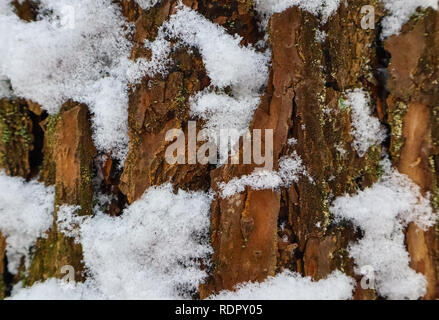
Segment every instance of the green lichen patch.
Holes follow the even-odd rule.
[[[84,267],[83,262],[82,249],[80,245],[75,243],[74,239],[65,237],[62,233],[56,231],[56,223],[48,233],[47,238],[38,240],[36,245],[33,250],[32,255],[32,260],[29,268],[22,277],[22,282],[24,286],[31,286],[38,281],[43,281],[53,277],[61,278],[65,275],[61,271],[62,267],[68,265],[72,266],[75,271],[75,281],[79,282],[84,280]]]
[[[395,108],[389,111],[389,122],[391,129],[391,138],[390,153],[395,164],[399,162],[401,152],[405,142],[405,139],[403,135],[403,127],[404,117],[407,113],[408,107],[404,102],[398,101]]]
[[[40,174],[41,180],[45,182],[46,185],[54,185],[56,176],[56,166],[54,156],[54,149],[56,141],[56,128],[57,124],[60,119],[60,115],[49,115],[45,121],[43,125],[45,126],[45,133],[44,138],[43,155],[44,153],[42,168]]]
[[[19,175],[24,177],[28,177],[30,173],[30,168],[29,157],[33,147],[32,121],[26,104],[22,101],[16,100],[0,99],[0,167],[6,170],[9,175]]]
[[[349,108],[351,108],[345,97],[341,96],[340,96],[338,100],[338,106],[340,110],[345,112],[349,113],[351,109]]]

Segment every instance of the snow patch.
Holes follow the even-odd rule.
[[[363,90],[358,88],[347,92],[348,101],[347,102],[351,109],[351,118],[352,124],[351,133],[354,138],[352,145],[360,157],[363,157],[371,146],[378,145],[384,141],[386,137],[385,129],[381,125],[379,119],[373,116],[372,111],[369,94]]]
[[[56,223],[57,223],[58,230],[62,233],[67,237],[74,238],[77,243],[80,243],[79,239],[80,235],[79,228],[82,223],[89,217],[85,216],[79,216],[75,214],[82,208],[79,206],[63,205],[58,208],[57,214],[57,219]]]
[[[294,147],[296,144],[297,146],[298,140],[295,138],[291,138],[287,140],[287,144],[290,146]]]
[[[245,191],[246,187],[249,187],[254,190],[265,190],[270,189],[275,190],[282,186],[287,187],[298,181],[301,176],[305,176],[312,180],[305,168],[299,155],[295,151],[289,156],[282,157],[279,161],[279,170],[277,171],[258,169],[249,175],[245,175],[241,177],[236,177],[226,183],[221,181],[218,185],[222,199],[232,196],[237,193],[241,193]]]
[[[8,79],[5,77],[0,76],[0,99],[4,98],[8,98],[11,97],[12,93],[12,91],[11,91]]]
[[[81,239],[85,262],[98,288],[107,298],[165,299],[188,298],[190,294],[206,276],[206,272],[201,270],[199,259],[207,257],[211,250],[208,239],[203,238],[209,229],[209,222],[210,197],[200,192],[186,192],[181,190],[175,195],[169,183],[160,187],[148,189],[143,196],[124,211],[121,217],[113,218],[103,214],[99,214],[84,223],[81,227]]]
[[[260,98],[258,94],[240,95],[239,93],[234,97],[224,94],[220,94],[205,90],[190,98],[191,116],[195,116],[206,121],[205,129],[207,130],[207,138],[221,148],[221,154],[226,154],[231,150],[233,156],[233,147],[239,142],[239,138],[246,133],[250,123],[253,119],[253,115],[260,102]],[[221,145],[220,141],[226,141],[230,138],[230,146],[226,145]],[[228,150],[222,150],[223,146]]]
[[[328,35],[325,31],[320,30],[316,30],[316,32],[315,37],[317,42],[322,44],[323,43],[324,43]]]
[[[209,298],[215,300],[344,300],[351,299],[353,291],[355,287],[355,280],[342,273],[339,271],[335,271],[326,278],[316,282],[312,282],[311,277],[302,277],[300,274],[288,271],[284,271],[274,277],[270,277],[262,283],[247,283],[241,284],[236,287],[236,292],[228,291],[223,291],[216,295]]]
[[[52,278],[42,282],[37,282],[32,287],[26,288],[19,284],[14,287],[11,294],[11,297],[5,300],[99,300],[103,299],[102,295],[87,283],[67,283],[62,280]]]
[[[422,274],[416,272],[409,267],[410,257],[405,247],[403,230],[410,222],[414,222],[422,228],[426,229],[434,225],[437,217],[433,212],[428,199],[422,196],[419,187],[406,176],[394,171],[388,171],[377,183],[353,196],[347,195],[337,198],[334,202],[330,210],[338,220],[347,219],[364,232],[364,236],[357,243],[352,243],[348,249],[351,257],[356,261],[356,273],[360,274],[362,268],[368,266],[372,267],[375,273],[375,286],[379,294],[390,299],[416,299],[426,294],[426,280]]]
[[[291,7],[296,6],[303,10],[310,12],[316,16],[321,17],[322,23],[326,23],[330,16],[337,11],[341,0],[254,0],[255,8],[256,11],[263,15],[268,19],[273,14],[282,12]]]
[[[142,78],[146,76],[153,77],[158,74],[165,76],[167,73],[168,66],[171,61],[169,58],[171,51],[171,43],[165,39],[165,36],[159,31],[159,36],[152,42],[146,40],[144,45],[147,49],[151,50],[151,59],[149,60],[142,58],[137,59],[133,64],[131,64],[127,70],[127,76],[130,82],[134,84],[139,83]]]
[[[115,158],[124,159],[127,152],[128,141],[127,86],[128,82],[126,73],[131,63],[129,59],[132,44],[126,37],[130,30],[121,13],[119,7],[110,0],[40,0],[38,21],[28,22],[19,19],[9,6],[5,6],[5,0],[1,0],[5,10],[0,12],[0,74],[10,80],[15,94],[37,102],[51,114],[56,114],[63,103],[70,99],[87,104],[93,115],[94,140],[97,147],[104,152],[112,153]]]
[[[210,223],[209,214],[211,197],[201,192],[187,192],[181,190],[175,195],[171,183],[148,189],[142,197],[127,208],[120,217],[113,217],[100,213],[78,221],[74,213],[75,207],[62,206],[58,213],[63,227],[82,244],[84,261],[90,275],[84,284],[78,283],[67,287],[63,282],[52,280],[37,284],[28,289],[16,289],[17,295],[12,298],[49,298],[56,295],[60,299],[152,299],[175,299],[190,298],[207,275],[206,271],[201,269],[200,260],[209,257],[211,250],[208,233]]]
[[[152,7],[162,1],[160,0],[135,0],[136,3],[144,10],[148,10]]]
[[[0,171],[0,232],[6,237],[7,246],[8,270],[12,273],[17,273],[20,262],[23,255],[26,259],[26,264],[29,263],[29,250],[35,243],[37,239],[45,237],[45,232],[52,226],[54,205],[54,187],[45,187],[44,184],[34,181],[27,183],[23,178],[7,176],[3,171]]]

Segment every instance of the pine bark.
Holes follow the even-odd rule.
[[[286,142],[291,138],[298,139],[295,147],[315,183],[303,179],[280,192],[247,190],[228,199],[214,199],[211,208],[211,237],[214,267],[206,284],[200,287],[201,299],[245,281],[261,281],[287,268],[318,280],[338,269],[359,280],[353,269],[354,263],[348,254],[347,245],[360,236],[352,226],[333,224],[329,208],[331,197],[355,192],[370,186],[380,178],[382,172],[379,164],[382,148],[389,149],[393,165],[419,185],[425,194],[431,193],[433,207],[439,210],[439,14],[431,9],[415,14],[399,34],[381,42],[380,28],[365,30],[361,27],[361,6],[371,4],[369,0],[349,0],[341,3],[337,12],[321,27],[318,17],[294,7],[272,16],[268,28],[272,60],[269,80],[250,129],[273,129],[275,169],[279,158],[294,151]],[[46,184],[56,186],[56,207],[63,204],[80,205],[82,215],[91,215],[93,203],[92,177],[99,173],[105,177],[100,190],[114,195],[116,199],[108,213],[119,216],[124,205],[139,199],[146,189],[172,180],[175,187],[190,190],[218,190],[218,183],[253,172],[253,165],[225,165],[219,168],[206,165],[169,165],[165,160],[165,133],[172,128],[181,128],[187,133],[190,97],[210,84],[200,53],[184,48],[172,53],[173,64],[168,75],[142,79],[141,83],[130,88],[129,107],[129,155],[122,170],[110,156],[105,163],[96,161],[97,152],[91,138],[90,116],[87,106],[70,101],[63,105],[58,115],[49,116],[33,102],[20,99],[0,99],[0,166],[9,174],[31,179],[37,177]],[[11,284],[21,280],[27,285],[52,277],[62,277],[60,267],[71,264],[75,269],[77,282],[83,280],[82,248],[57,230],[56,218],[47,239],[40,239],[35,248],[30,268],[13,279],[6,273],[5,240],[0,234],[0,297],[4,296]],[[371,148],[364,157],[359,157],[352,146],[350,113],[343,108],[344,91],[362,86],[368,90],[376,107],[376,115],[390,132],[390,138],[381,145]],[[231,34],[240,34],[243,45],[253,44],[262,39],[251,0],[183,0],[185,4],[226,29]],[[439,299],[439,225],[426,232],[411,224],[406,231],[406,243],[411,259],[411,267],[425,275],[428,281],[427,299]],[[144,39],[155,40],[159,26],[175,11],[177,1],[165,0],[146,13],[131,0],[120,0],[124,16],[136,26],[132,59],[151,55],[143,46]],[[24,20],[34,19],[34,7],[27,2],[17,4],[17,11]],[[363,290],[358,284],[355,299],[377,299],[374,290]],[[314,31],[321,28],[329,35],[323,43],[316,42]],[[377,1],[372,1],[376,8],[376,21],[385,14]],[[337,146],[342,146],[347,152],[341,155]]]

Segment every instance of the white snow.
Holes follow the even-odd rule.
[[[43,282],[37,282],[31,287],[24,287],[20,284],[14,285],[11,295],[7,300],[102,300],[103,296],[93,287],[86,283],[68,283],[58,279],[51,278]]]
[[[63,205],[58,208],[57,215],[57,222],[56,220],[58,230],[66,236],[73,238],[79,243],[79,239],[80,235],[79,228],[82,223],[89,217],[85,216],[79,216],[75,214],[82,208],[79,206]]]
[[[417,8],[420,7],[424,9],[430,7],[438,11],[438,0],[382,0],[386,9],[387,9],[388,15],[383,18],[382,25],[383,28],[382,33],[382,37],[385,38],[399,33],[402,27],[405,23],[409,21],[410,17],[415,13]]]
[[[320,30],[316,30],[316,32],[315,37],[317,42],[320,43],[324,43],[328,35],[325,31]],[[330,112],[331,110],[330,108],[326,113]]]
[[[166,75],[167,73],[168,66],[171,61],[169,58],[171,51],[171,43],[166,40],[163,34],[153,41],[154,42],[145,41],[145,48],[151,50],[151,59],[149,60],[142,58],[137,59],[134,63],[129,66],[127,70],[127,77],[131,83],[139,83],[144,76],[148,76],[152,77],[158,74]]]
[[[371,267],[375,273],[375,286],[379,294],[390,299],[416,299],[426,294],[426,281],[423,275],[414,271],[409,266],[410,259],[404,244],[404,229],[409,222],[414,222],[422,228],[426,229],[435,223],[437,216],[433,213],[428,199],[421,195],[419,187],[406,176],[390,170],[377,183],[354,196],[346,195],[335,200],[330,210],[338,220],[347,219],[362,230],[365,235],[358,242],[352,243],[349,248],[350,256],[354,258],[357,267],[356,272],[360,274],[363,267]]]
[[[205,129],[207,130],[207,135],[210,141],[214,142],[218,146],[223,147],[220,142],[229,139],[231,147],[235,146],[241,136],[245,134],[252,119],[255,111],[260,102],[260,98],[258,94],[241,95],[238,93],[235,98],[225,94],[220,94],[205,90],[190,98],[191,115],[197,117],[206,121]],[[221,147],[222,152],[227,152],[231,151],[229,146],[224,146],[228,149],[224,151]]]
[[[39,237],[44,237],[46,232],[51,226],[53,221],[54,199],[54,191],[53,187],[45,187],[44,184],[33,181],[27,183],[23,178],[7,176],[3,171],[0,171],[0,232],[6,237],[7,247],[8,269],[11,273],[17,273],[22,256],[26,258],[25,262],[29,263],[29,251]]]
[[[268,17],[276,13],[282,12],[291,7],[296,6],[313,14],[321,17],[323,23],[325,23],[332,14],[338,9],[341,0],[254,0],[255,8],[258,12]]]
[[[249,93],[259,90],[267,82],[269,57],[256,51],[251,46],[247,47],[240,45],[241,37],[237,35],[233,36],[227,33],[225,29],[207,19],[203,16],[195,11],[183,5],[177,6],[177,12],[171,16],[169,20],[164,22],[160,28],[156,39],[152,42],[146,42],[146,47],[152,50],[153,56],[158,57],[169,55],[169,42],[165,40],[168,37],[176,40],[178,44],[190,47],[196,47],[199,51],[202,57],[213,86],[219,88],[224,88],[231,85],[235,90],[244,93]]]
[[[296,138],[290,138],[289,140],[288,138],[287,144],[290,146],[295,146],[298,142]]]
[[[1,0],[0,3],[0,12],[3,13],[10,13],[12,9],[11,1],[9,0]]]
[[[7,78],[0,76],[0,99],[3,98],[9,98],[12,94],[11,90],[10,89],[9,83],[7,79]]]
[[[128,139],[127,112],[127,72],[130,63],[128,59],[130,54],[132,44],[126,37],[130,29],[124,19],[118,6],[111,0],[44,0],[40,1],[39,20],[31,22],[21,21],[5,4],[8,0],[0,0],[3,9],[0,13],[0,75],[10,80],[15,94],[37,102],[51,114],[56,114],[63,103],[69,99],[88,104],[93,115],[94,140],[97,147],[101,150],[113,154],[114,158],[124,159],[127,152]]]
[[[251,46],[247,47],[240,45],[241,37],[237,35],[233,36],[227,33],[225,29],[210,21],[198,13],[185,6],[181,6],[177,13],[171,16],[170,20],[164,23],[161,29],[166,35],[172,38],[178,38],[180,42],[187,46],[193,46],[198,48],[202,57],[213,86],[220,88],[224,88],[228,86],[233,86],[237,91],[245,93],[253,92],[261,88],[266,83],[268,70],[268,57],[255,51]]]
[[[355,280],[342,273],[339,271],[335,271],[326,278],[315,282],[309,277],[303,277],[299,274],[288,271],[284,271],[274,277],[270,277],[261,283],[247,283],[241,284],[236,287],[236,292],[228,291],[223,291],[216,295],[208,298],[215,300],[344,300],[351,299],[353,291],[355,287]]]
[[[144,10],[148,10],[152,7],[162,1],[160,0],[135,0],[136,3]]]
[[[232,196],[237,193],[243,193],[247,187],[249,187],[254,190],[265,190],[270,189],[275,190],[282,186],[287,187],[298,181],[301,176],[305,176],[312,180],[309,176],[305,168],[299,155],[295,151],[289,156],[282,157],[279,161],[279,170],[277,171],[263,169],[256,170],[249,175],[245,175],[240,177],[236,177],[226,183],[222,182],[218,184],[221,197],[226,198]]]
[[[60,219],[71,233],[82,245],[85,264],[90,274],[85,283],[61,288],[62,282],[51,280],[26,289],[17,288],[17,295],[12,298],[29,297],[41,298],[59,295],[59,299],[86,299],[98,296],[107,299],[175,299],[190,298],[207,275],[200,267],[200,259],[206,259],[211,254],[211,250],[208,234],[210,222],[209,213],[211,197],[201,192],[186,192],[181,190],[175,195],[171,183],[148,189],[142,197],[127,208],[120,217],[112,217],[99,212],[93,217],[79,221],[71,214],[75,211],[75,207],[62,207]]]
[[[204,258],[212,251],[207,237],[203,242],[199,238],[206,235],[209,229],[209,213],[211,197],[199,192],[186,192],[181,190],[175,195],[169,183],[160,187],[148,189],[139,201],[135,202],[123,212],[122,217],[114,218],[101,214],[88,221],[81,226],[81,241],[84,253],[84,260],[101,292],[108,298],[131,298],[170,299],[188,297],[190,289],[194,291],[207,274],[201,270],[199,259]]]
[[[386,137],[386,131],[381,125],[379,119],[372,115],[373,109],[372,111],[370,100],[370,95],[363,90],[358,88],[347,92],[348,99],[347,103],[351,108],[351,123],[352,121],[351,133],[354,139],[352,145],[360,157],[364,156],[371,146],[378,145],[384,141]]]
[[[344,300],[351,299],[353,291],[355,287],[355,280],[342,273],[339,271],[335,271],[326,278],[318,281],[312,281],[310,277],[302,277],[300,274],[288,271],[284,271],[274,277],[270,277],[261,283],[244,283],[237,286],[235,292],[229,291],[223,291],[216,295],[212,295],[207,299],[214,300]],[[38,283],[29,288],[23,288],[19,285],[15,286],[10,299],[15,300],[27,300],[31,299],[42,300],[72,300],[105,299],[103,295],[87,282],[86,283],[68,284],[60,280],[50,279],[42,283]]]

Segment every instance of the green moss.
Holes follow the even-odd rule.
[[[433,107],[431,112],[432,132],[432,142],[435,147],[439,147],[439,105],[437,105]]]
[[[436,165],[435,156],[432,155],[428,158],[429,162],[429,166],[434,178],[432,191],[431,198],[431,202],[432,206],[435,210],[439,210],[439,190],[438,177],[438,173],[436,169]]]
[[[6,144],[9,143],[13,135],[9,128],[2,125],[1,131],[2,131],[1,139],[2,143]]]
[[[14,100],[0,99],[0,166],[4,168],[9,175],[20,175],[25,177],[30,173],[29,156],[30,152],[32,149],[33,138],[32,129],[32,121],[26,104],[20,100]]]
[[[333,264],[337,266],[337,270],[338,268],[341,272],[345,272],[347,268],[347,266],[349,259],[350,259],[348,250],[345,248],[339,248],[335,250],[332,256],[332,260]]]
[[[431,201],[432,206],[435,210],[439,210],[439,188],[437,185],[432,192]]]
[[[93,195],[92,186],[93,174],[89,167],[85,165],[81,167],[81,179],[80,184],[79,205],[81,206],[80,215],[91,215],[93,207]]]
[[[41,178],[47,185],[51,185],[55,184],[56,172],[56,166],[53,153],[56,141],[56,129],[58,122],[60,119],[60,115],[49,115],[46,120],[45,127],[44,154],[43,164],[42,167]]]
[[[66,237],[60,233],[53,230],[57,229],[55,223],[47,238],[38,240],[33,252],[31,264],[29,268],[23,277],[23,286],[32,286],[36,281],[40,281],[55,277],[62,278],[61,268],[65,265],[72,265],[75,270],[76,280],[81,281],[82,279],[81,274],[84,268],[82,262],[82,250],[80,245],[74,243],[74,240]]]
[[[56,130],[56,126],[58,122],[60,119],[60,115],[58,114],[56,115],[50,115],[47,117],[46,124],[46,129],[49,136],[54,136],[54,134]]]
[[[321,223],[320,227],[325,233],[332,220],[332,216],[329,209],[329,194],[330,189],[325,180],[320,183],[316,184],[318,191],[318,197],[319,201],[315,201],[316,207],[316,211],[320,213],[320,217],[317,217],[318,221],[315,221]]]
[[[373,146],[371,147],[370,147],[366,155],[366,161],[365,172],[373,177],[373,180],[377,180],[381,177],[384,172],[383,173],[383,169],[379,164],[379,163],[381,159],[381,147],[379,146]]]
[[[395,163],[399,161],[400,157],[400,153],[404,145],[405,141],[403,134],[403,119],[407,112],[408,108],[406,104],[402,102],[398,102],[396,108],[390,111],[389,116],[389,123],[391,127],[391,140],[390,153]]]
[[[33,139],[30,128],[30,119],[28,114],[24,107],[17,102],[11,101],[3,100],[0,110],[0,121],[1,141],[6,144],[12,141],[15,137],[20,138],[25,145],[30,145]]]
[[[426,17],[428,10],[427,8],[421,8],[417,11],[411,16],[409,21],[412,22],[417,23],[417,22],[422,20]]]
[[[345,98],[341,96],[340,97],[338,101],[338,105],[339,109],[346,112],[350,112],[351,108],[349,104],[348,105],[347,100],[343,99]]]
[[[0,275],[0,300],[4,299],[5,297],[6,286],[4,282],[3,275]]]
[[[178,90],[177,96],[174,99],[174,100],[178,106],[184,105],[186,101],[186,96],[187,92],[184,86],[180,86]]]

